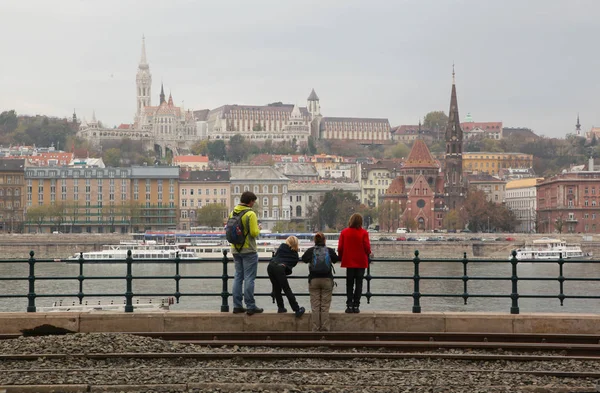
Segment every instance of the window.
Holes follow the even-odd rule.
[[[299,204],[296,208],[296,217],[301,217],[302,215],[302,208]]]
[[[181,195],[183,196],[187,195],[187,188],[186,190],[185,188],[181,190]],[[193,193],[193,190],[192,191]]]
[[[278,193],[278,187],[279,186],[275,185],[271,187],[273,188],[272,189],[273,193],[276,193],[274,194]]]
[[[269,202],[268,198],[266,197],[264,197],[262,203],[263,201],[263,206],[268,206]]]
[[[256,195],[259,191],[259,186],[257,185],[256,184],[253,188],[254,191],[253,191]]]
[[[300,202],[302,201],[302,197],[301,195],[297,195],[296,198],[296,202]]]
[[[266,193],[264,194],[268,193],[268,187],[269,186],[265,185],[263,187],[263,193]]]

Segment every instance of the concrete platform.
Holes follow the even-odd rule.
[[[0,313],[0,334],[19,333],[24,329],[30,329],[47,324],[77,332],[183,332],[208,331],[310,331],[310,312],[297,320],[292,313],[283,315],[272,312],[252,315],[212,312],[197,312],[165,311],[163,312],[140,312],[132,313],[102,312],[80,313],[76,312],[30,313]],[[600,334],[600,314],[559,314],[533,313],[516,315],[493,313],[468,313],[432,312],[419,314],[396,312],[363,312],[359,314],[331,313],[332,331],[399,332],[477,332],[502,333]]]

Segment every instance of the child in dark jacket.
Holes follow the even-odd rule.
[[[305,313],[305,308],[299,306],[288,282],[287,275],[291,274],[293,269],[299,260],[298,250],[299,250],[298,240],[296,236],[291,236],[286,239],[285,243],[281,244],[269,264],[267,270],[272,286],[272,294],[278,306],[278,313],[283,313],[287,312],[284,306],[282,294],[282,289],[285,294],[292,309],[295,313],[295,317],[300,317]]]

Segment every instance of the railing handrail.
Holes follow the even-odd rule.
[[[229,280],[234,278],[228,274],[228,265],[233,261],[228,256],[228,250],[223,250],[223,257],[181,260],[177,251],[175,259],[165,260],[143,260],[143,263],[152,262],[175,264],[175,275],[143,276],[135,276],[132,270],[135,262],[129,249],[125,261],[93,259],[94,264],[99,262],[126,263],[126,272],[124,276],[84,276],[84,269],[86,262],[81,251],[78,260],[68,259],[36,259],[34,251],[30,251],[28,259],[0,260],[0,264],[5,263],[27,263],[29,267],[28,277],[0,277],[0,281],[28,281],[28,294],[1,294],[0,298],[28,298],[27,312],[36,312],[36,299],[52,297],[76,297],[81,305],[85,297],[99,297],[120,296],[125,298],[125,312],[133,312],[134,297],[160,296],[173,296],[178,304],[182,296],[221,296],[221,312],[229,312],[229,299],[232,295],[228,289]],[[413,274],[394,276],[390,275],[380,276],[372,275],[370,263],[365,275],[366,290],[363,295],[369,304],[372,297],[413,297],[412,313],[420,313],[422,309],[420,301],[422,297],[433,297],[462,298],[465,306],[470,298],[511,298],[510,314],[520,314],[519,298],[558,299],[563,307],[565,299],[600,299],[600,296],[586,295],[565,295],[563,284],[567,281],[586,281],[593,282],[600,281],[600,277],[565,277],[562,252],[558,261],[542,260],[527,263],[558,264],[559,274],[555,277],[519,277],[518,267],[520,262],[516,257],[516,251],[512,251],[511,261],[500,259],[481,259],[469,260],[465,251],[461,259],[443,259],[437,258],[421,259],[417,249],[412,259],[402,258],[373,258],[371,263],[401,263],[412,264],[414,269]],[[54,277],[36,277],[36,265],[40,263],[55,263],[57,262],[70,262],[79,264],[79,272],[78,276]],[[371,292],[371,280],[379,279],[410,280],[414,284],[412,293],[377,294]],[[47,280],[77,280],[79,285],[77,294],[36,294],[36,282]],[[141,279],[174,280],[176,290],[172,293],[151,294],[147,293],[133,293],[133,281]],[[222,289],[220,293],[181,293],[180,284],[182,279],[199,279],[222,280]],[[511,281],[511,294],[471,294],[468,290],[470,281]],[[125,292],[118,294],[97,293],[97,294],[84,293],[84,282],[92,280],[110,280],[125,280]],[[420,285],[423,280],[446,280],[463,281],[463,293],[422,293]],[[559,291],[558,295],[526,294],[519,293],[519,281],[558,281]],[[421,274],[420,267],[426,263],[461,263],[463,268],[461,276],[429,276]],[[469,266],[473,264],[488,263],[511,264],[511,276],[469,276]],[[188,275],[184,277],[180,273],[180,263],[222,263],[222,275]],[[305,275],[289,276],[289,279],[307,279]],[[577,260],[576,263],[599,263],[592,260]],[[265,279],[269,276],[258,275],[256,279]],[[257,293],[256,296],[270,296],[265,293]],[[297,293],[296,296],[307,296],[307,293]],[[345,294],[334,294],[334,296],[345,296]],[[261,257],[261,261],[269,260]],[[337,279],[345,276],[336,276]]]

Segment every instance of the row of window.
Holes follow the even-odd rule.
[[[0,184],[21,184],[21,179],[24,177],[22,176],[17,175],[13,176],[11,175],[8,175],[4,176],[0,176]]]
[[[272,185],[271,188],[271,193],[274,194],[278,194],[279,192],[279,186],[277,185]],[[267,185],[263,185],[262,188],[262,193],[264,194],[268,194],[269,192],[269,186]],[[252,191],[256,194],[259,193],[260,188],[257,184],[252,187]],[[234,185],[234,194],[240,194],[241,186],[236,185],[235,187]],[[282,194],[286,194],[288,189],[286,185],[282,185]],[[250,191],[251,189],[250,185],[247,185],[243,186],[243,191]]]
[[[227,189],[222,187],[219,191],[216,187],[212,189],[212,194],[214,195],[218,195],[218,190],[220,193],[220,195],[226,195],[227,193]],[[192,188],[186,189],[188,188],[182,188],[181,191],[181,195],[184,196],[188,194],[189,191],[189,195],[194,195],[194,189]],[[204,195],[211,195],[211,190],[209,189],[205,189],[204,191]],[[198,188],[196,194],[197,195],[202,195],[203,193],[201,188]],[[268,191],[263,191],[265,192],[263,193],[268,193]],[[268,190],[268,186],[265,186],[267,189]]]

